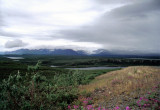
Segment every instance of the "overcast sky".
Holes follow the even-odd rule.
[[[69,48],[77,50],[82,50],[92,51],[98,49],[105,49],[111,51],[143,52],[148,53],[160,53],[160,0],[0,0],[0,51],[10,51],[23,48],[34,49],[46,49],[65,48]]]

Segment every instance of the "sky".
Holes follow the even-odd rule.
[[[99,49],[105,49],[109,51],[135,53],[160,53],[160,12],[160,0],[0,0],[0,51],[11,51],[19,49],[51,49],[51,50],[60,48],[63,49],[85,50],[89,52]]]

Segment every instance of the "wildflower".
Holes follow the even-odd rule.
[[[88,101],[86,100],[82,102],[85,104],[88,104]]]
[[[138,100],[137,103],[138,106],[141,106],[140,102],[142,101],[140,100]]]
[[[91,100],[93,99],[89,97],[86,99]]]
[[[116,110],[121,108],[117,106],[115,108]]]
[[[148,92],[148,94],[151,94],[151,92]]]
[[[143,107],[146,107],[147,105],[148,104],[144,104]]]
[[[131,110],[128,105],[126,108],[126,110]]]
[[[98,107],[98,110],[101,110],[101,107]]]
[[[79,107],[80,106],[74,105],[74,109],[78,109]]]
[[[159,100],[155,100],[153,101],[157,103],[158,101]]]
[[[150,104],[147,104],[147,106],[150,106]]]
[[[92,105],[87,105],[87,109],[90,110],[92,109]]]
[[[140,101],[141,100],[145,97],[140,97]]]
[[[144,101],[150,101],[148,99],[144,99]]]
[[[71,109],[71,107],[72,106],[68,105],[68,109]]]

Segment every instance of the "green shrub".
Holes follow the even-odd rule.
[[[46,77],[41,75],[37,73],[36,74],[30,73],[26,73],[26,75],[25,76],[21,76],[19,72],[18,74],[12,76],[10,75],[8,79],[3,81],[0,85],[0,109],[3,110],[45,110],[56,109],[60,108],[63,109],[76,98],[77,98],[77,90],[75,84],[80,83],[75,80],[72,82],[69,80],[67,79],[71,77],[73,78],[74,75],[71,75],[67,77],[64,74],[55,76],[55,79],[51,82],[46,79]]]

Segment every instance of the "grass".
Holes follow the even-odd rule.
[[[86,80],[85,84],[87,84],[93,81],[93,79],[96,79],[94,78],[100,75],[105,74],[109,72],[118,70],[120,69],[104,69],[100,70],[80,70],[78,71],[84,74],[85,74],[85,78]]]
[[[104,103],[110,107],[112,104],[116,105],[120,105],[125,103],[123,102],[128,102],[132,103],[133,102],[141,96],[145,95],[146,93],[154,87],[160,83],[159,78],[160,80],[160,69],[154,67],[142,66],[133,66],[135,67],[131,67],[125,68],[121,70],[109,72],[109,73],[101,75],[95,78],[90,84],[86,85],[79,86],[79,90],[81,94],[82,93],[85,91],[86,94],[91,94],[92,99],[93,97],[94,105],[98,105]]]

